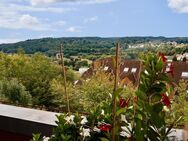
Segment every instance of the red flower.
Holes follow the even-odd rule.
[[[161,101],[165,106],[169,107],[171,103],[169,97],[165,94],[161,94],[162,98],[161,97]]]
[[[110,131],[112,127],[110,124],[100,124],[102,125],[98,125],[100,126],[98,127],[101,131],[106,132]]]
[[[165,63],[167,60],[167,59],[163,53],[159,52],[159,56],[161,57],[163,62]]]
[[[128,107],[128,105],[130,98],[128,99],[127,100],[121,97],[120,98],[120,107],[123,108]]]

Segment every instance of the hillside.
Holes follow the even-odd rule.
[[[0,44],[0,51],[2,51],[6,53],[14,53],[16,52],[18,48],[23,48],[27,54],[32,54],[36,52],[41,52],[51,56],[55,55],[59,50],[60,44],[62,44],[63,43],[65,48],[64,53],[65,51],[65,56],[84,55],[91,54],[111,54],[113,51],[112,46],[113,48],[115,44],[118,40],[119,41],[121,42],[124,48],[127,48],[128,44],[144,43],[149,42],[160,42],[175,41],[179,43],[188,43],[188,37],[167,38],[163,37],[132,37],[110,38],[90,37],[66,37],[61,38],[48,38],[36,39],[28,40],[16,43],[8,44]]]

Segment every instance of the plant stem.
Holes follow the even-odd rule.
[[[120,43],[117,43],[116,48],[116,53],[115,60],[116,58],[115,63],[116,63],[115,66],[115,75],[114,88],[113,92],[112,105],[113,106],[112,111],[112,139],[110,140],[115,141],[115,134],[116,118],[116,98],[115,93],[118,87],[118,83],[119,71],[119,55],[120,51],[119,53],[120,47]]]
[[[69,114],[70,112],[70,107],[69,100],[69,96],[67,92],[67,86],[66,77],[66,73],[64,63],[64,58],[62,50],[63,46],[61,43],[60,52],[61,62],[63,74],[63,79],[64,77],[63,81],[64,79],[64,91],[66,96],[67,102],[67,108]]]

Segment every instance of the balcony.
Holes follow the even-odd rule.
[[[58,115],[58,113],[44,111],[26,108],[19,107],[1,104],[0,105],[0,137],[1,141],[29,141],[31,138],[33,133],[40,133],[44,136],[48,136],[52,134],[52,131],[53,129],[56,125],[55,120],[56,122],[56,115]]]

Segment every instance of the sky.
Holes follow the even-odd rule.
[[[88,36],[111,37],[140,36],[149,36],[184,37],[188,37],[188,0],[0,0],[0,43],[10,43],[28,39],[31,39],[47,37],[84,37]]]

